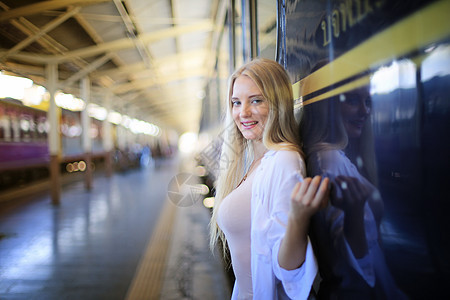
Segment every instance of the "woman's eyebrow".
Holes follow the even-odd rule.
[[[262,94],[255,94],[248,96],[248,98],[259,97],[263,97]],[[240,98],[236,96],[232,96],[231,99],[238,99]]]

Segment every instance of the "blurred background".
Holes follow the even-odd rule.
[[[346,158],[353,174],[332,173],[342,161],[331,160],[328,176],[351,176],[370,186],[372,200],[381,209],[371,211],[375,226],[366,228],[366,238],[377,245],[378,256],[368,260],[383,266],[373,286],[358,272],[362,288],[374,299],[395,295],[384,290],[384,296],[377,291],[383,281],[392,281],[402,297],[417,299],[440,297],[450,277],[450,224],[445,214],[449,209],[447,188],[450,144],[449,100],[450,48],[449,1],[329,0],[325,1],[261,0],[48,0],[0,0],[0,299],[229,299],[233,280],[230,262],[209,252],[207,227],[214,202],[214,182],[218,175],[228,77],[239,66],[255,57],[275,59],[289,72],[294,92],[294,110],[297,120],[305,122],[304,138],[310,175],[314,175],[314,157],[321,155],[318,143],[323,142]],[[339,268],[324,265],[321,274],[324,283],[341,272]],[[318,247],[326,247],[325,234],[314,232]],[[345,129],[345,147],[336,146],[341,126]],[[328,140],[317,140],[324,127],[333,129]],[[324,270],[335,270],[330,278]]]

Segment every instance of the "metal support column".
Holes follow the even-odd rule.
[[[242,10],[241,14],[242,40],[242,53],[244,62],[250,61],[258,56],[257,33],[258,32],[257,23],[257,5],[256,0],[241,0],[241,10]]]
[[[81,97],[86,102],[86,108],[81,112],[82,134],[82,144],[84,152],[85,160],[86,164],[85,177],[85,188],[89,191],[92,187],[92,145],[91,140],[90,129],[91,125],[90,120],[88,113],[88,106],[90,102],[90,80],[86,75],[80,82]]]
[[[50,164],[50,180],[51,178],[50,187],[52,204],[57,206],[60,202],[61,194],[61,185],[60,162],[60,141],[59,126],[60,128],[59,116],[55,100],[55,96],[58,82],[58,65],[55,63],[49,63],[46,67],[47,87],[50,97],[49,109],[47,114],[47,118],[49,123],[48,142],[49,140]]]
[[[103,146],[105,153],[105,172],[107,177],[111,177],[113,168],[112,167],[113,144],[112,129],[112,125],[110,121],[109,121],[107,116],[103,123]],[[111,113],[112,101],[112,93],[109,89],[105,92],[105,96],[103,106],[106,108],[108,115]]]
[[[250,30],[250,58],[252,59],[256,58],[259,54],[258,43],[258,34],[257,5],[256,0],[250,0],[249,3],[249,8]]]
[[[229,36],[229,51],[230,67],[229,65],[230,70],[230,74],[234,72],[236,67],[236,35],[235,26],[236,28],[235,19],[236,18],[235,11],[235,0],[229,0],[228,5],[228,12],[227,16],[228,20]]]

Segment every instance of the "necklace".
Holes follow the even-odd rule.
[[[251,172],[254,166],[265,156],[263,154],[261,157],[256,160],[253,161],[249,169],[239,183],[236,187],[237,188],[246,180],[248,176]]]

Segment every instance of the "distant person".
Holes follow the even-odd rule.
[[[379,229],[384,207],[383,202],[377,187],[377,175],[370,118],[371,106],[371,97],[368,84],[340,95],[311,104],[304,107],[300,125],[305,151],[307,157],[308,175],[319,175],[329,177],[332,184],[330,203],[327,208],[318,212],[312,219],[310,235],[317,255],[322,280],[318,294],[318,299],[401,299],[405,296],[398,290],[387,266],[380,244]]]
[[[327,203],[328,195],[328,179],[317,176],[313,178],[304,178],[306,170],[298,136],[298,127],[294,119],[292,87],[286,72],[278,63],[267,59],[255,59],[238,69],[230,78],[227,105],[226,129],[221,157],[221,166],[216,191],[215,203],[211,223],[211,247],[215,246],[218,240],[229,247],[233,269],[236,279],[231,299],[308,299],[312,285],[317,273],[317,263],[307,234],[311,216]]]

